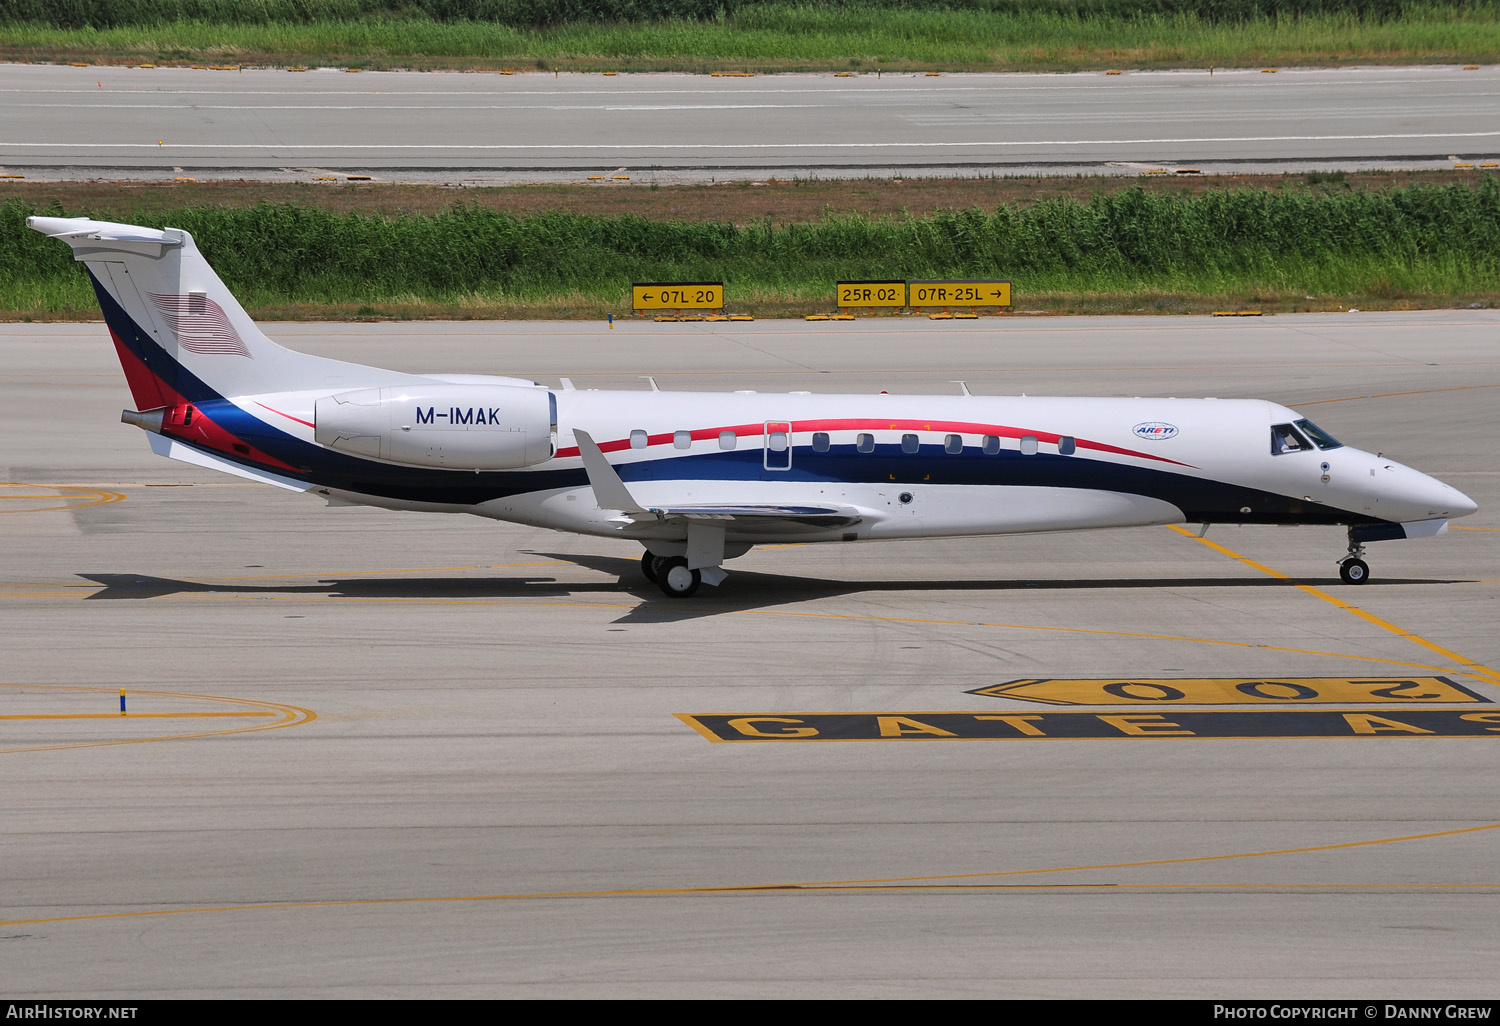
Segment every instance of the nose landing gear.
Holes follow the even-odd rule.
[[[1338,561],[1340,577],[1344,583],[1354,585],[1366,583],[1369,576],[1369,567],[1363,558],[1364,554],[1364,544],[1355,541],[1351,530],[1347,554]]]

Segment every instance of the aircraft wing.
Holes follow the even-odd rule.
[[[652,507],[641,504],[633,497],[590,435],[581,429],[575,429],[574,433],[589,481],[601,509],[618,509],[622,513],[620,520],[636,523],[677,519],[683,520],[752,522],[761,525],[779,523],[823,527],[850,526],[865,518],[856,507],[809,504],[704,503]]]

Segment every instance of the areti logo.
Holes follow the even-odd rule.
[[[1144,422],[1134,426],[1133,433],[1139,437],[1151,440],[1161,440],[1175,437],[1178,433],[1178,428],[1174,425],[1162,422]]]

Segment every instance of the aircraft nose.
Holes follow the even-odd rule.
[[[1452,493],[1452,509],[1449,515],[1454,518],[1470,515],[1478,510],[1478,505],[1465,494],[1447,485],[1442,486]]]
[[[1373,454],[1371,461],[1370,498],[1374,500],[1373,506],[1367,508],[1384,518],[1401,522],[1458,518],[1472,514],[1478,509],[1478,504],[1458,489],[1413,468]]]
[[[1478,505],[1464,493],[1437,479],[1411,470],[1412,479],[1409,483],[1407,502],[1413,507],[1419,518],[1433,518],[1442,517],[1451,519],[1469,515],[1477,511]]]

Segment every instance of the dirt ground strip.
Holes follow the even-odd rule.
[[[137,216],[195,206],[249,207],[260,203],[289,203],[340,212],[395,214],[433,214],[464,203],[524,215],[557,210],[604,216],[630,215],[661,220],[798,223],[851,214],[867,217],[910,215],[1028,203],[1065,196],[1085,202],[1095,194],[1112,194],[1136,187],[1159,193],[1198,193],[1214,190],[1255,189],[1373,190],[1418,185],[1478,184],[1490,171],[1331,172],[1266,175],[1183,175],[930,178],[841,180],[801,179],[665,186],[613,184],[462,187],[385,183],[145,182],[40,182],[17,179],[0,180],[0,201],[15,197],[45,207],[57,204],[65,213],[104,217]]]

